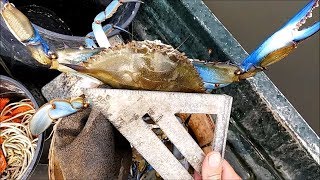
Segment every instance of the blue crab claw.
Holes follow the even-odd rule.
[[[51,59],[55,57],[55,53],[51,52],[49,46],[46,41],[42,38],[37,30],[33,26],[30,22],[29,19],[12,4],[7,0],[1,0],[1,7],[0,12],[10,32],[14,35],[16,39],[26,46],[30,51],[32,55],[36,60],[42,64],[47,65],[51,63]]]
[[[319,31],[320,27],[319,21],[314,24],[310,27],[299,31],[299,28],[305,23],[307,19],[312,17],[312,10],[319,6],[319,0],[312,0],[301,10],[292,18],[279,30],[270,37],[260,46],[254,51],[241,63],[240,67],[242,72],[255,71],[260,71],[264,69],[268,66],[282,59],[288,55],[292,50],[296,48],[298,43],[308,38],[314,34]]]
[[[83,97],[79,97],[69,100],[52,100],[48,103],[45,104],[39,108],[39,109],[34,115],[31,119],[30,124],[30,130],[33,135],[38,135],[45,131],[51,124],[54,120],[70,115],[77,112],[82,109],[87,107],[89,105],[88,104]]]

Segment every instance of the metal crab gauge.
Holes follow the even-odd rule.
[[[124,136],[139,152],[164,179],[193,179],[189,173],[180,163],[162,142],[147,125],[147,123],[141,118],[147,113],[167,136],[174,145],[181,153],[196,171],[201,172],[201,165],[205,155],[204,153],[175,116],[178,113],[195,113],[212,114],[216,115],[215,130],[215,136],[213,144],[213,150],[220,152],[223,156],[225,148],[232,102],[232,97],[225,95],[199,94],[192,93],[164,92],[140,91],[94,88],[96,89],[86,89],[84,92],[87,98],[92,100],[92,104],[94,108],[98,108],[108,119]]]

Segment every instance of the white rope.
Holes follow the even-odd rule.
[[[35,112],[35,110],[30,104],[30,100],[24,99],[19,102],[9,104],[1,111],[0,115],[4,116],[11,113],[15,109],[24,106],[29,107],[32,109],[25,112],[20,113],[0,123],[1,137],[4,141],[1,147],[7,162],[7,167],[5,171],[0,175],[0,180],[11,179],[21,179],[31,162],[34,156],[37,145],[38,139],[32,136],[29,127],[29,122],[32,116]],[[22,119],[20,124],[11,121],[17,118]]]

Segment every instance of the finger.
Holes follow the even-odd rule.
[[[223,179],[229,179],[236,180],[240,180],[241,178],[234,170],[230,164],[225,160],[223,160],[222,165],[222,175]]]
[[[194,180],[202,180],[202,179],[201,175],[197,172],[195,170],[194,175]]]
[[[206,157],[203,162],[202,169],[202,177],[203,179],[214,180],[219,180],[221,179],[222,169],[222,161],[220,153],[216,152],[210,152]]]

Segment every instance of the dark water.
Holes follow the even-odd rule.
[[[298,46],[296,50],[282,61],[271,66],[266,73],[274,83],[293,105],[315,131],[319,135],[320,131],[319,116],[319,48],[320,36],[318,31],[318,33]],[[243,47],[249,53],[266,38],[278,29],[301,8],[309,1],[253,1],[249,0],[231,1],[232,0],[224,1],[203,0],[207,5],[239,42]],[[315,21],[319,21],[319,8],[313,11],[313,18],[309,20],[309,24],[313,24]]]

